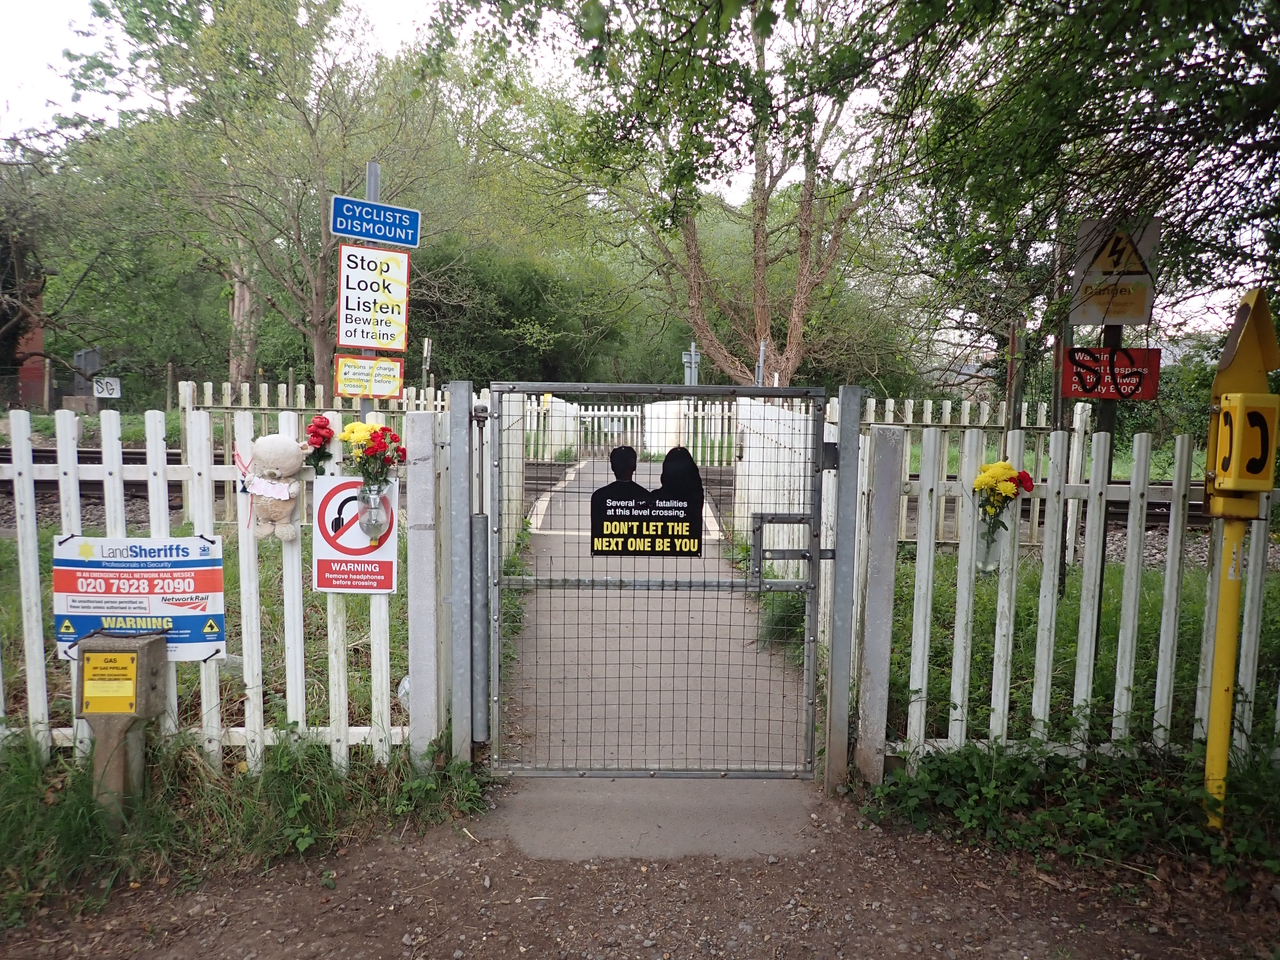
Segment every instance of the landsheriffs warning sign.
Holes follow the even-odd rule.
[[[409,261],[409,254],[404,252],[345,245],[340,246],[340,255],[337,346],[402,352],[406,349]]]
[[[381,399],[400,399],[403,391],[403,360],[399,359],[337,355],[335,359],[335,392],[337,396]]]
[[[361,528],[358,495],[362,481],[356,478],[317,477],[314,484],[313,590],[324,592],[359,593],[393,593],[397,590],[398,526],[398,481],[392,481],[382,499],[382,508],[390,519],[386,531],[373,541]]]
[[[74,536],[55,542],[52,566],[55,634],[61,659],[78,659],[72,646],[85,636],[99,630],[119,634],[166,633],[168,658],[175,661],[202,660],[226,655],[224,608],[222,538],[118,539]]]

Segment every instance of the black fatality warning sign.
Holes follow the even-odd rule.
[[[660,487],[651,492],[633,481],[637,460],[636,452],[631,447],[617,447],[610,453],[610,463],[616,478],[614,482],[596,490],[591,497],[591,552],[593,556],[655,556],[700,557],[702,553],[702,517],[704,498],[701,476],[691,454],[683,447],[673,448],[664,459]]]

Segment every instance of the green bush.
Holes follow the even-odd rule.
[[[1226,827],[1220,832],[1207,827],[1202,751],[1178,754],[1139,749],[1112,755],[1093,753],[1084,760],[1030,747],[989,749],[971,744],[959,751],[933,753],[920,757],[914,769],[891,772],[883,785],[875,789],[863,812],[873,820],[888,819],[969,842],[983,842],[1001,849],[1054,854],[1078,861],[1152,859],[1160,855],[1205,859],[1238,875],[1257,866],[1280,874],[1280,771],[1270,761],[1270,747],[1233,758],[1222,813]]]

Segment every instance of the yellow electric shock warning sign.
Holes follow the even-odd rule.
[[[85,653],[80,660],[84,674],[82,712],[87,714],[111,713],[134,714],[136,707],[137,671],[137,655],[122,653]]]

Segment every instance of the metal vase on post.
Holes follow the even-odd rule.
[[[389,485],[388,481],[370,481],[366,480],[357,491],[357,508],[358,524],[362,532],[369,536],[371,543],[377,543],[390,527],[390,507],[386,495]]]

